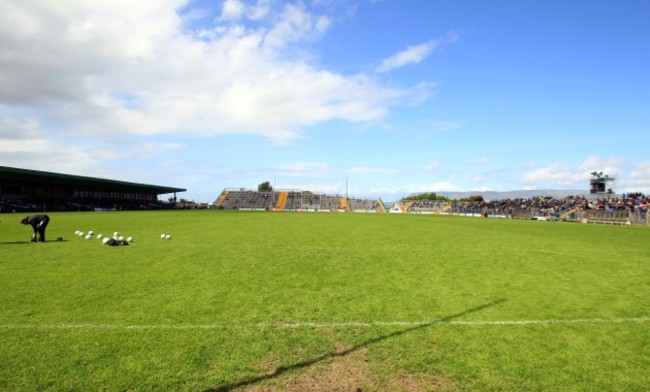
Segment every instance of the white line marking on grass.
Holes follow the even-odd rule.
[[[74,329],[135,330],[189,330],[212,329],[248,329],[271,328],[283,329],[292,328],[338,328],[361,327],[396,326],[411,327],[436,325],[483,326],[514,325],[563,324],[581,324],[649,322],[650,317],[639,317],[635,318],[619,318],[613,319],[593,318],[571,319],[523,320],[471,321],[425,321],[411,322],[405,321],[383,322],[350,322],[328,323],[299,322],[293,323],[256,323],[234,324],[191,324],[169,325],[133,325],[111,324],[0,324],[0,329]]]

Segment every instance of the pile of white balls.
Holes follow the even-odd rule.
[[[101,240],[105,245],[109,242],[111,238],[116,241],[130,243],[134,242],[134,238],[130,236],[125,237],[118,232],[113,233],[112,237],[106,236],[100,233],[95,236],[93,230],[89,230],[88,232],[77,230],[74,235],[84,238],[88,240],[95,238]],[[160,238],[164,240],[168,240],[172,239],[172,235],[164,233],[160,235]]]
[[[91,230],[86,233],[78,230],[74,232],[76,236],[82,237],[88,240],[95,238],[101,240],[105,245],[111,237],[105,236],[99,232],[94,238],[94,232],[95,231]],[[130,236],[126,238],[118,232],[114,232],[112,238],[118,241],[131,243],[135,240]]]
[[[91,229],[87,234],[81,231],[77,230],[76,232],[75,230],[75,235],[76,235],[80,237],[84,237],[85,239],[89,239],[93,238],[93,232]]]

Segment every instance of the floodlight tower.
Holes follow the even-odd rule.
[[[592,177],[590,180],[590,194],[604,194],[613,193],[613,186],[608,188],[606,183],[611,182],[615,184],[615,177],[611,177],[608,175],[603,175],[603,171],[594,171],[590,173]]]

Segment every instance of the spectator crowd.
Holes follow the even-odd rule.
[[[446,212],[458,214],[479,214],[484,216],[495,215],[511,216],[522,211],[535,211],[542,216],[558,217],[562,214],[568,214],[578,210],[599,210],[611,212],[625,211],[634,213],[638,212],[644,219],[650,202],[650,197],[637,192],[618,195],[608,195],[604,197],[570,196],[560,199],[549,197],[543,197],[506,199],[487,201],[480,200],[474,201],[435,201],[423,200],[415,201],[407,205],[407,212],[420,212],[425,211]]]

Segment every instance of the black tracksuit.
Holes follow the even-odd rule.
[[[26,224],[30,224],[33,228],[34,232],[34,236],[32,241],[45,242],[45,231],[50,219],[47,215],[41,214],[29,216],[23,219],[20,223]]]

